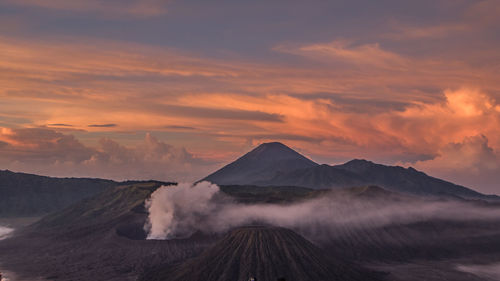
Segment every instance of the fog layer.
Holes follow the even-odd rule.
[[[246,204],[238,203],[220,191],[218,186],[207,182],[201,182],[196,185],[185,183],[174,186],[164,186],[155,191],[145,203],[150,215],[144,229],[148,232],[148,239],[166,239],[189,236],[197,231],[208,233],[216,233],[223,232],[233,227],[255,223],[268,224],[301,230],[311,235],[328,232],[332,234],[338,229],[348,229],[373,228],[395,223],[409,223],[431,219],[466,220],[482,220],[498,218],[500,214],[500,208],[478,207],[466,202],[454,201],[436,201],[419,199],[411,200],[393,200],[385,198],[357,198],[347,194],[341,195],[337,193],[327,194],[321,197],[289,204]]]

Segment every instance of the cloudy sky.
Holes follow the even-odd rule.
[[[56,176],[88,176],[118,179],[145,178],[184,180],[198,179],[262,142],[281,141],[320,163],[340,163],[353,158],[363,158],[386,164],[412,166],[433,175],[489,193],[500,193],[500,51],[500,0],[431,0],[411,1],[389,0],[234,1],[166,0],[0,0],[0,168]]]

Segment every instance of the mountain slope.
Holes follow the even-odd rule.
[[[497,196],[491,196],[485,195],[465,187],[458,185],[436,178],[430,176],[411,167],[407,168],[396,166],[387,166],[371,162],[371,161],[356,159],[341,165],[333,166],[334,168],[352,172],[358,175],[367,183],[378,185],[394,191],[410,193],[418,195],[430,195],[445,196],[449,195],[470,198],[497,199]]]
[[[251,276],[258,280],[277,280],[277,278],[285,278],[289,281],[305,281],[338,280],[346,281],[357,280],[361,281],[382,280],[379,273],[367,270],[359,266],[329,257],[323,251],[301,236],[290,230],[283,228],[259,226],[251,226],[235,229],[214,245],[195,258],[173,267],[162,267],[148,271],[142,276],[141,280],[153,281],[157,280],[172,281],[196,281],[200,280],[215,281],[223,281],[230,280],[247,281]]]
[[[264,143],[242,157],[203,179],[221,185],[245,185],[268,186],[293,186],[317,189],[336,189],[357,186],[377,185],[389,190],[423,196],[437,196],[486,199],[491,200],[500,200],[498,196],[482,194],[471,189],[429,176],[412,168],[405,168],[397,166],[388,166],[374,163],[370,161],[356,159],[341,165],[332,166],[324,164],[320,166],[284,145],[280,143]]]
[[[397,166],[388,166],[374,163],[370,161],[356,159],[341,165],[332,166],[326,165],[321,165],[305,169],[302,169],[279,175],[270,180],[259,182],[260,185],[271,185],[275,186],[290,185],[319,189],[336,189],[359,185],[377,185],[386,189],[393,191],[423,196],[456,196],[464,198],[498,199],[497,196],[485,195],[470,189],[439,179],[429,176],[424,173],[411,168],[405,168]]]
[[[250,185],[262,181],[268,180],[279,174],[286,173],[299,169],[314,167],[319,165],[281,143],[275,142],[271,143],[265,143],[260,145],[240,158],[203,179],[219,185]]]
[[[324,164],[303,169],[299,169],[288,173],[282,173],[269,180],[257,182],[256,184],[264,186],[270,185],[275,186],[298,186],[316,189],[326,189],[339,187],[340,188],[355,186],[360,185],[365,185],[366,181],[357,174],[350,171],[339,169],[332,169],[332,166]]]
[[[38,216],[62,209],[76,202],[94,195],[104,190],[108,187],[118,184],[110,180],[83,178],[55,178],[22,173],[17,173],[6,170],[7,171],[0,171],[0,216]]]
[[[149,182],[136,182],[129,184],[120,185],[110,188],[99,194],[76,203],[60,211],[48,215],[44,217],[39,221],[24,230],[28,232],[41,233],[56,233],[60,236],[70,236],[73,238],[88,235],[96,231],[103,232],[121,226],[133,231],[142,230],[139,239],[144,239],[145,235],[143,227],[147,213],[144,207],[144,201],[149,198],[152,192],[162,185],[171,185],[174,183],[167,183],[151,181]],[[136,226],[137,229],[131,229],[131,226]],[[124,233],[127,237],[129,233],[124,232]]]

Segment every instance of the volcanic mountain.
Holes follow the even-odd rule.
[[[363,268],[359,266],[339,259],[335,259],[327,255],[319,248],[301,236],[290,230],[284,228],[261,226],[249,226],[235,229],[229,233],[213,246],[207,249],[200,255],[181,264],[170,266],[160,267],[147,271],[140,280],[154,281],[158,280],[171,281],[196,281],[200,280],[215,281],[222,281],[231,280],[246,281],[253,276],[257,280],[277,280],[281,278],[290,281],[323,281],[332,280],[352,281],[357,280],[362,281],[383,280],[383,274]]]
[[[250,185],[262,181],[269,180],[281,174],[285,174],[300,169],[305,169],[317,166],[318,164],[314,162],[281,143],[275,142],[262,144],[238,159],[203,179],[219,185]]]
[[[348,187],[376,185],[391,191],[423,196],[474,198],[493,200],[499,200],[499,196],[485,195],[465,187],[430,176],[411,167],[389,166],[374,163],[370,161],[359,159],[352,160],[344,164],[332,166],[324,164],[319,165],[280,143],[266,143],[259,146],[239,159],[203,179],[221,185],[245,185],[268,186],[293,186],[317,189],[339,189]]]

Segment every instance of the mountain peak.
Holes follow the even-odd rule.
[[[353,159],[343,164],[346,165],[368,165],[375,164],[374,162],[364,159]]]
[[[312,162],[312,161],[308,159],[299,153],[287,146],[279,142],[270,142],[261,144],[245,155],[241,158],[250,158],[262,160],[266,160],[269,159],[274,161],[275,160],[301,159],[305,159]]]
[[[261,147],[283,147],[287,148],[289,147],[280,142],[266,142],[268,143],[263,143],[258,146]]]
[[[379,165],[379,164],[374,163],[374,162],[363,159],[354,159],[340,165],[336,165],[335,167],[354,172],[364,171],[374,166]]]
[[[253,184],[261,181],[270,179],[278,174],[283,173],[290,172],[294,170],[317,166],[318,164],[307,158],[294,150],[283,144],[278,142],[271,142],[261,144],[235,161],[227,165],[221,169],[208,176],[204,179],[213,183],[224,185],[245,184]]]

